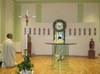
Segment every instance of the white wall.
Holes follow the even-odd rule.
[[[77,4],[75,3],[43,3],[42,6],[41,10],[42,10],[41,14],[42,12],[41,16],[42,14],[42,22],[51,22],[56,21],[54,20],[61,18],[59,19],[67,20],[67,22],[77,22]]]
[[[35,16],[36,15],[35,11],[36,13],[36,9],[35,4],[22,4],[21,9],[21,15],[24,16],[25,16],[27,9],[29,13],[29,16]],[[26,19],[25,18],[21,18],[21,29],[20,27],[21,31],[21,51],[23,51],[25,48],[25,42],[24,29],[26,26]],[[33,27],[36,20],[35,18],[29,18],[29,22],[28,25],[29,27]],[[22,53],[22,54],[23,54],[24,53]]]
[[[3,47],[1,43],[0,45],[0,51],[4,50],[3,49]]]
[[[21,52],[21,42],[14,42],[14,45],[16,52]]]
[[[87,3],[85,4],[84,5],[84,20],[83,20],[85,23],[90,22],[94,22],[98,24],[99,22],[99,4],[95,3]]]
[[[96,56],[98,56],[99,43],[98,40],[99,42],[98,33],[99,33],[98,30],[98,25],[93,23],[67,23],[68,25],[67,24],[66,35],[66,43],[78,43],[75,45],[69,45],[69,55],[82,56],[86,56],[88,55],[89,45],[90,39],[93,38],[95,43],[95,46]],[[33,27],[32,28],[32,32],[31,36],[32,40],[32,53],[36,54],[37,55],[51,55],[52,53],[52,46],[44,43],[48,43],[53,42],[53,32],[52,23],[35,23]],[[69,31],[70,27],[72,31],[72,33],[73,34],[69,35]],[[90,27],[91,29],[91,35],[87,34],[89,33],[88,29],[89,30]],[[79,33],[79,28],[81,28],[81,35],[77,34]],[[23,35],[24,37],[22,37],[24,40],[23,45],[25,45],[24,41],[25,42],[25,35]],[[34,28],[36,28],[36,35],[34,35]],[[43,28],[45,28],[45,35],[43,35]],[[74,28],[76,28],[76,35],[74,35]],[[94,35],[94,28],[96,28],[96,35]],[[41,29],[41,33],[39,36],[38,32],[39,34],[39,28]],[[48,27],[50,30],[50,35],[48,35]],[[86,35],[84,35],[84,27],[86,30]]]
[[[69,46],[69,55],[85,56],[87,56],[88,55],[89,45],[90,40],[92,37],[95,43],[95,46],[96,56],[98,56],[99,46],[99,35],[98,24],[92,23],[68,23],[68,25],[66,33],[66,42],[74,42],[78,44],[71,46]],[[72,35],[68,35],[68,31],[70,27],[72,30]],[[74,28],[76,28],[76,35],[74,35]],[[81,35],[79,35],[79,28],[81,28]],[[91,35],[89,35],[89,28],[91,28]],[[96,35],[94,35],[94,28],[96,28]],[[84,35],[84,29],[86,29],[86,35]]]
[[[87,22],[94,22],[98,24],[100,24],[99,20],[100,21],[100,18],[99,19],[100,15],[99,14],[100,14],[100,12],[99,12],[99,4],[96,3],[86,3],[84,4],[84,20],[83,20],[86,24]],[[99,49],[99,54],[100,54],[100,49]],[[99,32],[99,35],[100,35],[100,32]],[[98,26],[100,28],[100,26]],[[100,48],[100,47],[99,47]]]
[[[77,23],[77,3],[42,3],[41,6],[41,22],[45,22],[44,23],[45,26],[43,27],[50,27],[48,26],[52,27],[51,26],[49,23],[49,22],[51,23],[57,19],[60,18],[64,20],[66,20],[67,24],[68,22],[72,22]],[[84,9],[84,18],[83,22],[85,23],[92,22],[96,22],[98,25],[99,19],[98,21],[99,17],[99,9],[98,4],[92,3],[85,3],[84,5],[83,3]],[[13,15],[13,1],[11,0],[7,0],[6,3],[6,22],[5,29],[6,35],[9,32],[13,32],[13,19],[12,21]],[[30,17],[32,14],[32,16],[36,15],[36,5],[34,4],[22,4],[21,7],[21,15],[23,15],[24,16],[26,12],[27,9],[29,12]],[[26,23],[25,24],[25,19],[23,18],[21,22],[21,42],[16,42],[15,44],[16,48],[18,46],[19,49],[16,50],[19,52],[21,51],[20,48],[23,49],[24,49],[24,46],[23,41],[25,41],[25,38],[23,34],[24,34],[24,30]],[[43,48],[41,46],[41,49],[39,49],[40,47],[36,44],[34,44],[32,48],[33,49],[33,53],[35,52],[37,54],[51,54],[51,50],[47,49],[49,50],[45,50],[45,49],[49,48],[47,47],[46,46],[44,50],[40,50]],[[50,41],[52,37],[52,35],[48,36],[48,35],[44,37],[44,35],[41,35],[41,38],[39,38],[37,35],[32,38],[33,42],[33,43],[42,38],[41,43],[44,43],[44,38],[45,39],[46,39],[45,41]],[[38,23],[38,24],[34,21],[36,21],[36,19],[30,18],[29,21],[29,27],[33,28],[35,27],[40,27],[42,28],[41,24],[44,24],[42,23]],[[74,55],[80,54],[78,55],[84,55],[85,52],[85,55],[88,54],[84,51],[80,51],[80,52],[84,52],[83,54],[82,54],[78,52],[74,52],[74,50],[70,50],[71,53],[69,54]],[[73,41],[75,40],[75,41],[79,40],[77,39],[79,37],[75,37]],[[36,46],[37,50],[34,50]],[[0,8],[0,12],[1,14],[1,10]],[[81,49],[77,49],[77,51],[79,50]],[[45,23],[46,21],[47,23],[47,24]],[[82,38],[85,39],[87,38]],[[41,42],[36,42],[39,43]],[[35,25],[37,24],[37,26]],[[70,41],[69,39],[68,41]],[[87,41],[89,41],[88,39]],[[79,42],[81,41],[77,41]],[[11,27],[8,27],[9,26]]]
[[[0,0],[0,42],[1,40],[1,11],[2,3],[1,5],[2,1],[3,0]]]
[[[54,42],[52,41],[53,39],[53,33],[52,24],[50,23],[38,23],[34,24],[34,26],[32,27],[32,31],[33,31],[35,27],[36,29],[36,35],[34,35],[34,31],[31,36],[32,36],[32,53],[36,54],[37,55],[51,55],[52,51],[52,46],[50,45],[44,44],[48,42]],[[41,34],[39,35],[38,33],[40,32],[38,31],[40,27],[41,31]],[[43,28],[45,28],[45,35],[43,35]],[[50,30],[50,35],[48,35],[48,27]]]
[[[40,21],[45,23],[46,21],[47,23],[50,22],[50,23],[54,21],[59,18],[67,20],[69,22],[77,22],[77,18],[76,20],[77,16],[77,4],[73,3],[42,3],[41,6],[41,17],[42,15],[41,20],[43,21]],[[34,4],[22,4],[21,7],[21,14],[24,15],[25,15],[27,9],[29,11],[29,15],[36,15],[35,11],[36,13],[36,5]],[[26,25],[24,17],[21,22],[22,26],[21,27],[21,32],[22,30],[21,35],[22,36],[21,40],[22,52],[25,48],[25,36],[23,35],[24,33],[25,23]],[[35,19],[30,18],[29,21],[29,27],[31,27],[31,28],[35,26],[36,26],[35,24],[34,26],[35,20]],[[41,51],[35,50],[37,55],[38,54],[41,52],[41,54],[46,54],[46,53]],[[32,40],[36,40],[39,38],[37,37],[36,37]],[[36,47],[38,45],[33,45]],[[40,25],[36,25],[38,26],[40,26]],[[32,48],[33,50],[34,48],[35,47]],[[48,51],[47,54],[49,54]],[[47,26],[49,26],[48,24]],[[41,50],[40,48],[39,50]]]
[[[29,19],[30,23],[29,21],[29,27],[31,27],[32,29],[32,34],[33,34],[33,28],[37,28],[37,32],[39,27],[40,28],[42,28],[40,29],[47,28],[45,29],[50,28],[51,35],[32,35],[31,34],[32,38],[32,53],[35,53],[37,55],[50,55],[52,52],[50,45],[46,45],[45,43],[50,41],[51,43],[52,41],[52,25],[53,21],[54,21],[59,18],[64,19],[62,20],[66,20],[66,21],[69,26],[67,27],[76,28],[83,28],[96,27],[97,29],[98,25],[98,23],[99,19],[98,21],[99,17],[98,19],[99,14],[98,7],[99,9],[98,4],[92,3],[94,4],[90,3],[89,4],[87,3],[83,4],[84,10],[83,15],[84,19],[83,21],[84,23],[77,23],[77,9],[78,11],[77,7],[77,3],[42,3],[41,6],[41,23],[37,23],[36,24],[35,19]],[[95,41],[96,43],[97,41],[96,53],[98,54],[97,52],[99,47],[98,46],[98,40],[99,42],[98,37],[99,37],[98,34],[95,36],[87,36],[89,35],[84,36],[83,34],[81,36],[77,36],[71,35],[72,36],[67,36],[67,34],[66,34],[66,42],[76,42],[77,44],[77,45],[69,47],[70,49],[69,54],[72,55],[87,56],[88,52],[87,52],[89,48],[88,49],[88,44],[90,40],[91,37],[93,37]],[[32,15],[36,15],[36,8],[35,4],[22,4],[21,13],[23,15],[25,15],[27,9],[28,11],[29,9],[29,14]],[[20,39],[22,40],[21,43],[22,50],[25,49],[25,41],[24,30],[25,26],[26,22],[25,24],[25,19],[22,19],[21,24],[22,24],[21,31],[22,31],[21,34],[22,38]],[[95,24],[91,23],[93,24],[87,23],[89,22],[95,22]],[[66,33],[69,32],[67,31],[66,31]],[[85,22],[87,24],[84,24]],[[83,30],[81,31],[83,32]]]
[[[6,0],[6,17],[5,15],[6,19],[5,23],[6,21],[5,26],[5,35],[8,33],[13,33],[13,19],[12,21],[13,17],[13,1],[11,0]]]

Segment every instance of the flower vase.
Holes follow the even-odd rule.
[[[19,74],[34,74],[34,71],[23,70],[19,72],[21,73]]]
[[[29,74],[29,71],[27,70],[22,70],[22,74]]]

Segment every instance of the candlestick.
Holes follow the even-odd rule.
[[[26,35],[26,44],[25,42],[26,46],[25,48],[27,49],[27,33]]]
[[[26,46],[26,50],[27,48],[28,44],[27,46],[28,40],[29,29],[26,25],[26,44],[25,42]]]

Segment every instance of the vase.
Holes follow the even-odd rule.
[[[22,74],[29,74],[29,71],[27,70],[22,70]]]
[[[34,74],[34,71],[23,70],[19,72],[21,73],[19,74]]]

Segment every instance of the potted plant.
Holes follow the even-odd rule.
[[[25,49],[24,61],[17,65],[18,71],[15,73],[20,74],[33,74],[32,71],[33,73],[32,68],[33,67],[34,67],[33,63],[32,65],[31,62],[28,55],[27,56],[28,52],[27,51],[29,50]]]

